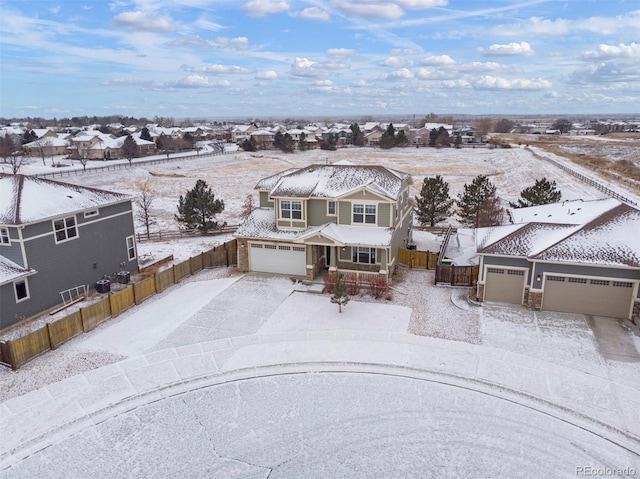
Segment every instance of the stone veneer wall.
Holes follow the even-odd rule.
[[[477,301],[482,302],[484,297],[484,293],[485,285],[483,284],[478,283],[477,286]]]
[[[544,293],[536,291],[532,292],[527,287],[525,290],[525,298],[524,303],[527,308],[532,310],[539,311],[541,310],[541,306],[542,302],[543,294]]]
[[[245,239],[237,239],[237,251],[238,259],[237,257],[238,263],[238,270],[245,272],[249,271],[249,262],[248,241]]]
[[[633,306],[632,317],[633,320],[635,324],[640,324],[640,301],[635,301]]]

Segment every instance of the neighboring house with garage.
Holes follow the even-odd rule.
[[[477,252],[480,257],[480,274],[477,287],[477,297],[481,300],[525,305],[531,309],[559,311],[630,319],[640,315],[640,243],[638,236],[640,229],[640,210],[614,199],[575,201],[512,210],[512,217],[516,224],[478,229],[476,235]]]
[[[235,234],[238,240],[238,266],[241,270],[268,272],[312,279],[326,269],[333,271],[355,271],[360,274],[391,275],[397,263],[397,249],[411,243],[413,208],[408,194],[412,180],[409,174],[380,166],[328,165],[312,165],[304,168],[287,170],[259,181],[255,187],[259,194],[259,207],[244,221]]]
[[[131,197],[122,194],[21,175],[0,174],[0,330],[62,304],[62,295],[78,288],[94,287],[96,281],[119,271],[137,272],[138,268]]]

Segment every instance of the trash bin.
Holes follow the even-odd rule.
[[[107,279],[103,279],[96,282],[96,291],[101,294],[102,294],[110,292],[111,286],[111,281]]]
[[[117,273],[118,281],[118,283],[123,284],[128,284],[130,281],[130,272],[126,271],[122,271]]]
[[[413,243],[409,244],[407,246],[408,251],[409,250],[415,250],[417,249],[417,245]]]

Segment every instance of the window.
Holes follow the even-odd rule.
[[[359,204],[353,204],[353,223],[376,224],[376,205],[366,204],[367,205]]]
[[[8,228],[0,228],[0,244],[5,245],[10,245],[10,239],[9,232]]]
[[[75,216],[69,217],[57,220],[54,220],[54,229],[55,233],[56,243],[68,240],[77,237],[77,230],[76,225]]]
[[[136,252],[135,245],[134,236],[130,236],[126,238],[127,251],[129,260],[132,260],[136,258]]]
[[[328,201],[327,204],[327,215],[334,216],[332,215],[336,215],[336,202],[334,201]]]
[[[26,279],[22,280],[14,283],[16,302],[20,302],[29,298],[29,294],[28,287]]]
[[[280,209],[282,218],[295,219],[302,219],[302,202],[298,201],[282,200]]]
[[[376,250],[374,248],[358,247],[354,247],[352,250],[353,255],[352,260],[355,263],[375,264],[376,260],[375,255]]]
[[[96,216],[99,214],[99,210],[95,209],[97,210],[85,211],[84,213],[84,217],[87,218],[91,217]]]

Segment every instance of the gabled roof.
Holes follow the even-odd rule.
[[[582,224],[562,224],[537,222],[479,229],[477,239],[478,253],[511,256],[524,256],[532,260],[561,262],[607,266],[625,266],[640,268],[640,241],[637,236],[640,231],[640,210],[614,200],[602,200],[596,209],[602,213]],[[554,211],[557,205],[545,205],[549,211]],[[594,216],[591,212],[582,217]],[[541,213],[544,207],[537,207]],[[550,216],[541,214],[543,219]],[[610,208],[602,212],[606,205]]]
[[[257,208],[243,221],[234,234],[234,236],[238,237],[259,238],[277,240],[293,240],[302,235],[305,231],[294,231],[278,229],[275,223],[274,208]]]
[[[513,208],[509,210],[512,219],[514,223],[526,223],[530,222],[581,225],[590,221],[621,204],[621,202],[612,198],[585,201],[581,200],[567,201],[551,204],[521,208]]]
[[[29,268],[24,268],[15,263],[0,255],[0,285],[2,285],[36,273],[37,271],[33,269]]]
[[[54,181],[45,179],[22,175],[0,174],[0,224],[9,225],[17,225],[30,223],[62,215],[122,202],[131,199],[128,195]]]
[[[536,255],[532,258],[539,260],[625,266],[640,268],[640,240],[638,236],[640,232],[640,211],[625,204],[621,204],[582,227],[572,234]]]
[[[403,181],[410,178],[409,174],[401,172],[383,166],[329,165],[313,165],[295,170],[290,170],[259,181],[255,188],[261,190],[269,190],[272,197],[298,197],[303,198],[318,197],[335,198],[362,187],[368,188],[380,195],[393,200],[397,199],[400,193]]]

